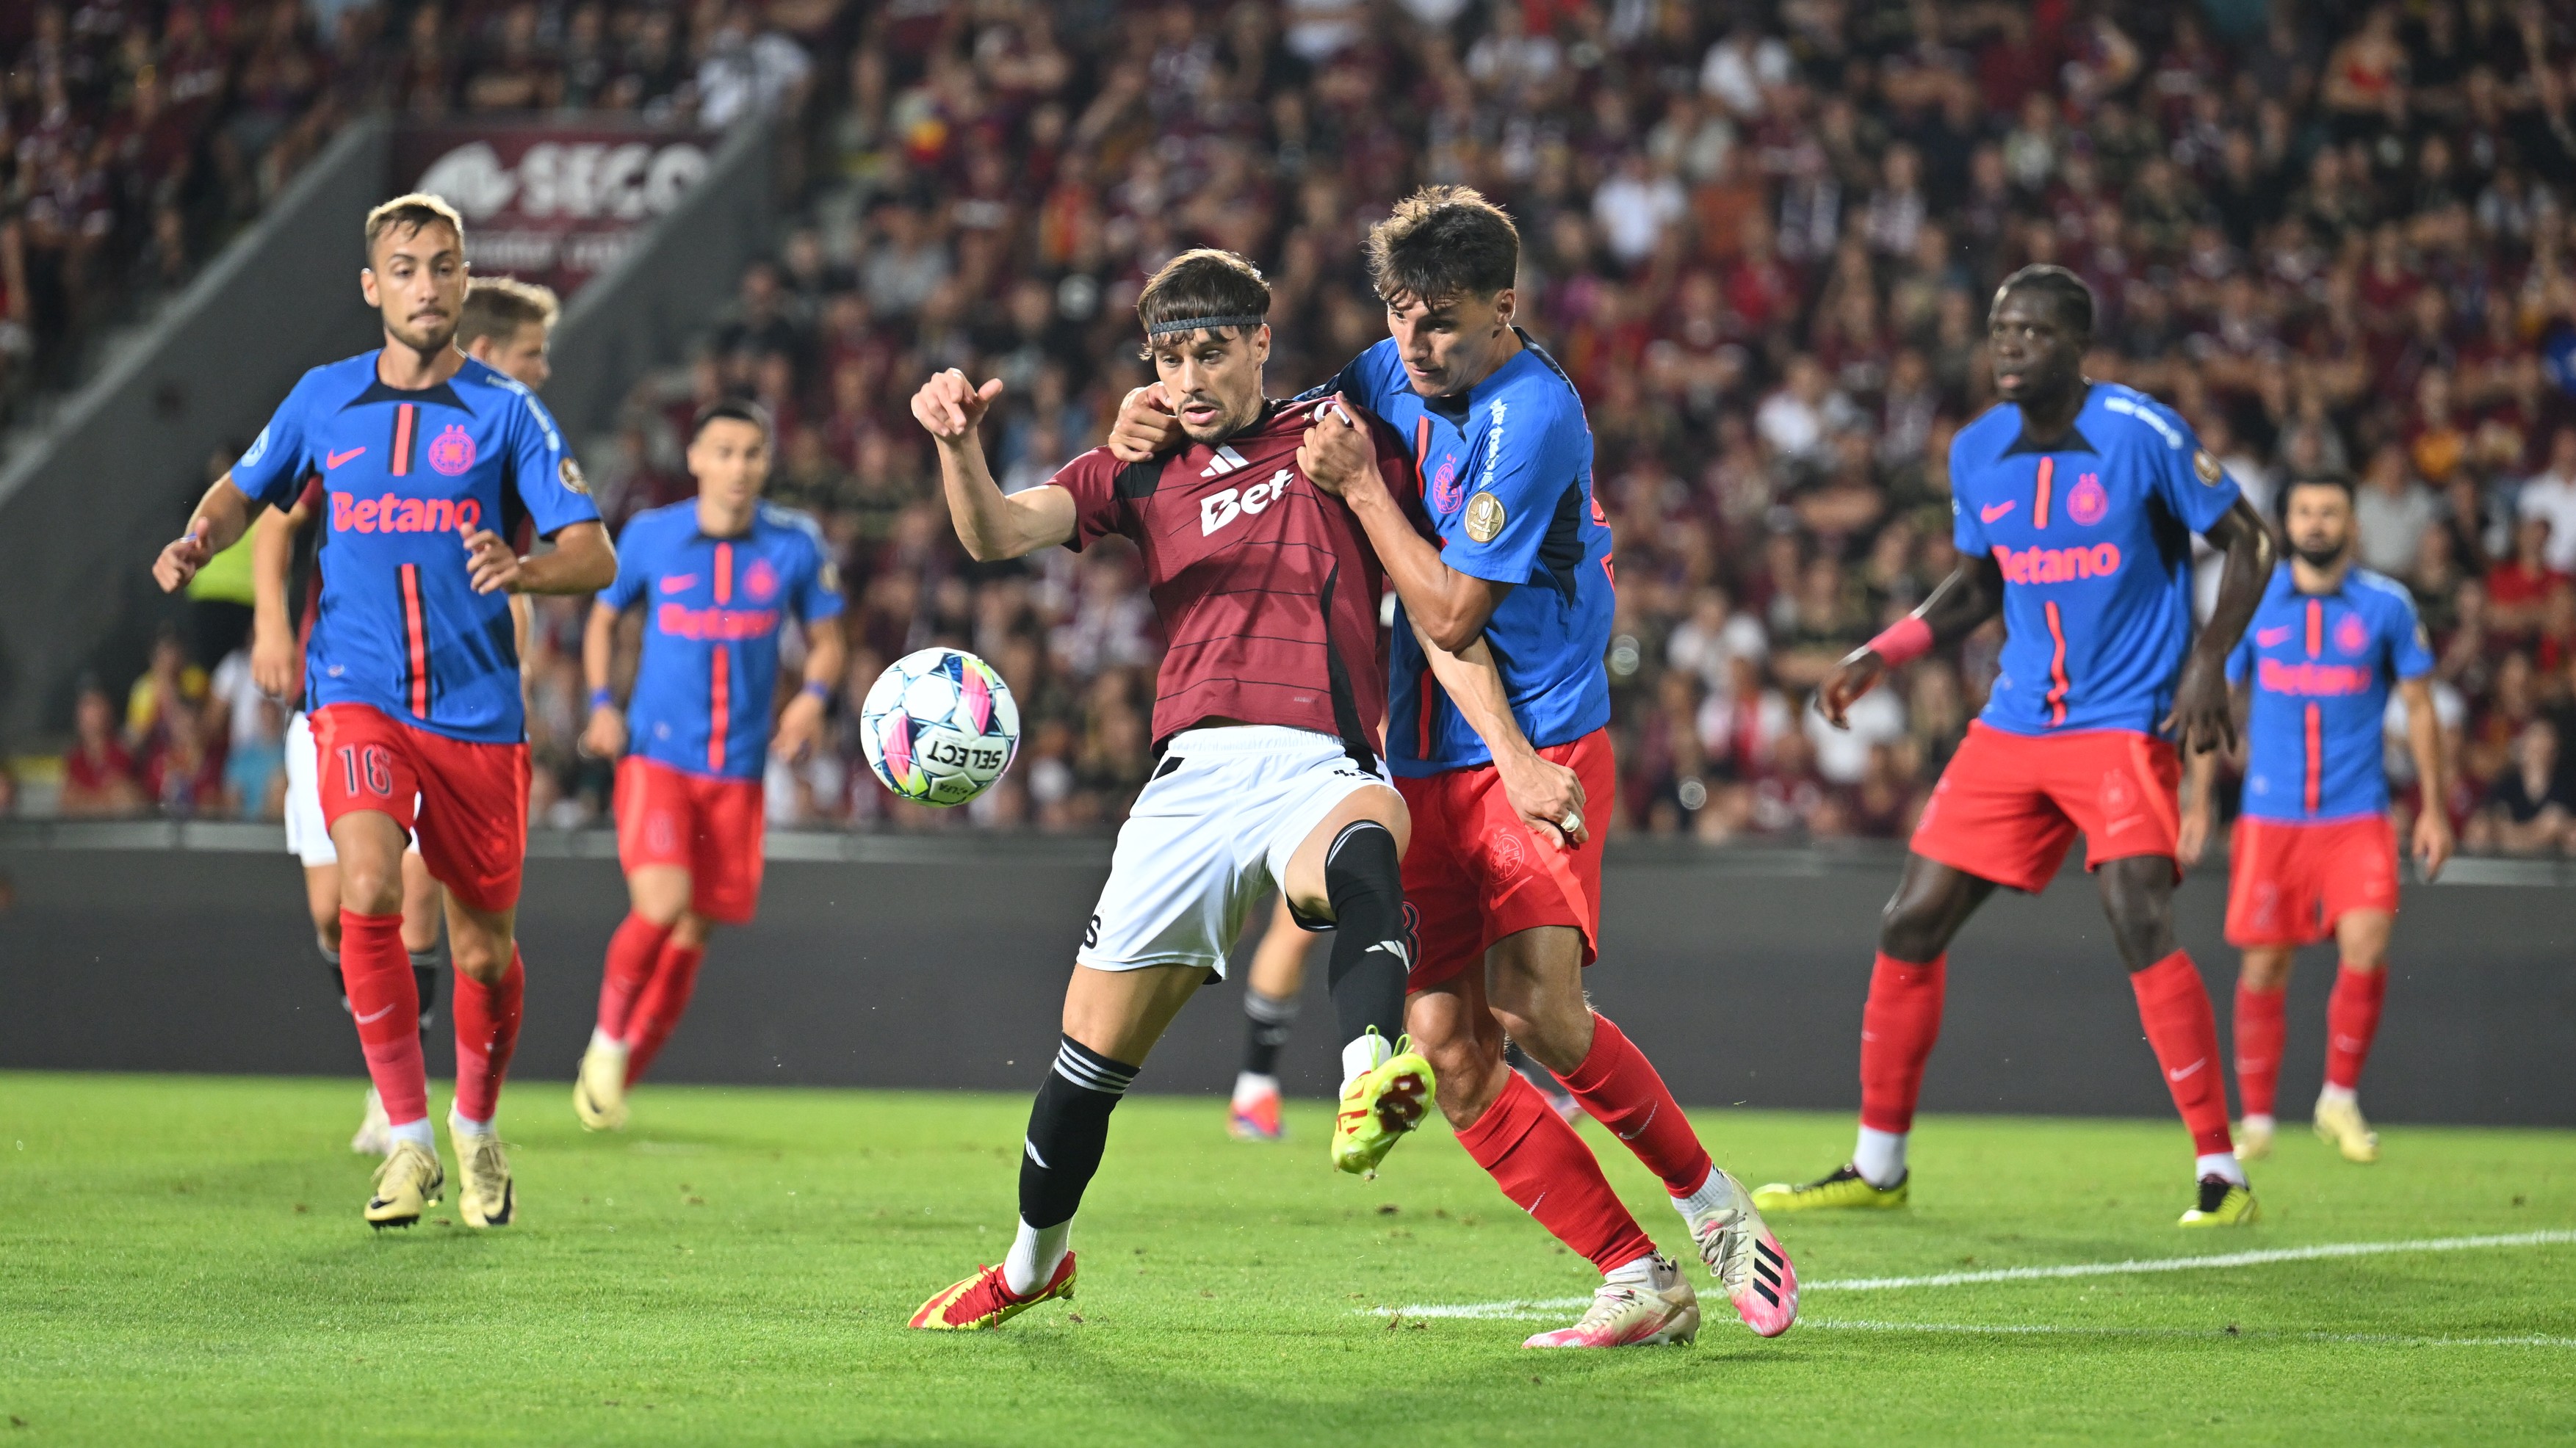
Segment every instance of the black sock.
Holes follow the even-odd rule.
[[[1019,1186],[1019,1217],[1031,1228],[1047,1228],[1071,1220],[1103,1155],[1109,1118],[1139,1068],[1111,1060],[1064,1036],[1054,1066],[1037,1094],[1027,1129]]]
[[[1300,1004],[1295,997],[1272,997],[1247,987],[1243,1005],[1250,1025],[1243,1071],[1258,1076],[1275,1076],[1277,1059],[1290,1034]]]
[[[438,971],[438,957],[434,946],[430,949],[410,952],[410,961],[415,980],[420,1006],[419,1023],[421,1032],[425,1035],[431,1030],[436,1018]]]
[[[342,972],[340,951],[321,944],[317,937],[317,950],[324,960],[333,989],[338,995],[344,1011],[351,1010],[345,979]]]
[[[1328,850],[1325,871],[1327,894],[1335,915],[1328,977],[1343,1042],[1355,1040],[1372,1027],[1391,1045],[1402,1036],[1406,986],[1415,950],[1401,886],[1400,862],[1394,837],[1381,823],[1363,820],[1343,828]]]

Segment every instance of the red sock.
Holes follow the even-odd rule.
[[[519,1037],[524,989],[523,961],[514,946],[513,959],[500,981],[486,984],[458,971],[454,985],[457,1068],[455,1113],[471,1121],[491,1121],[497,1108],[497,1099]]]
[[[1654,1245],[1616,1195],[1580,1137],[1517,1072],[1506,1072],[1506,1085],[1495,1103],[1471,1126],[1457,1134],[1461,1146],[1495,1178],[1505,1195],[1573,1250],[1585,1256],[1604,1274],[1654,1251]]]
[[[2235,1063],[2242,1109],[2247,1116],[2273,1116],[2281,1058],[2285,1037],[2285,987],[2259,991],[2240,981],[2235,994],[2233,1029]]]
[[[597,1017],[598,1031],[615,1040],[625,1041],[637,996],[651,979],[655,966],[676,922],[657,925],[630,911],[613,935],[607,949]]]
[[[1713,1162],[1652,1064],[1611,1020],[1596,1014],[1594,1042],[1580,1066],[1560,1081],[1595,1118],[1614,1131],[1674,1195],[1689,1195],[1705,1184]]]
[[[1946,974],[1946,952],[1923,964],[1907,963],[1879,951],[1875,957],[1869,994],[1864,1009],[1861,1052],[1862,1126],[1895,1134],[1909,1131],[1919,1096],[1924,1067],[1938,1036],[1942,1016]]]
[[[2206,988],[2187,952],[2179,949],[2147,969],[2130,975],[2145,1030],[2182,1119],[2192,1134],[2196,1155],[2228,1153],[2232,1145],[2219,1063],[2220,1059],[2213,1008]]]
[[[2355,1090],[2381,1018],[2387,979],[2387,969],[2358,970],[2346,963],[2340,967],[2328,1006],[2328,1049],[2325,1079],[2328,1084],[2347,1090]]]
[[[402,939],[400,913],[376,916],[362,915],[345,909],[341,911],[341,974],[370,1075],[390,1122],[397,1126],[426,1119],[427,1091],[420,1038],[418,989]]]
[[[664,946],[650,983],[643,990],[630,1017],[626,1084],[637,1083],[672,1033],[691,1000],[705,947],[688,947],[670,943]]]

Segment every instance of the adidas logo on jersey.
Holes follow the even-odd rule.
[[[1233,522],[1238,516],[1259,514],[1285,493],[1294,470],[1282,467],[1267,480],[1239,490],[1228,488],[1203,498],[1201,504],[1202,535],[1209,535]]]
[[[1248,466],[1248,461],[1229,444],[1219,447],[1210,465],[1200,473],[1202,477],[1220,476]]]

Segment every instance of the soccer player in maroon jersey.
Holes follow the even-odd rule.
[[[1136,302],[1148,353],[1190,444],[1168,458],[1123,466],[1102,448],[1071,461],[1047,484],[1005,497],[990,478],[976,428],[1000,381],[976,387],[954,369],[934,377],[913,397],[913,413],[937,440],[946,497],[961,541],[979,562],[1016,557],[1059,544],[1081,548],[1116,533],[1138,544],[1167,638],[1152,724],[1159,761],[1119,834],[1109,878],[1076,952],[1058,1053],[1031,1113],[1020,1170],[1018,1232],[1005,1258],[933,1296],[911,1319],[916,1329],[985,1329],[1074,1287],[1069,1223],[1102,1156],[1110,1114],[1171,1019],[1200,985],[1221,974],[1247,911],[1274,885],[1305,922],[1334,928],[1331,977],[1355,1081],[1373,1086],[1371,1120],[1344,1169],[1368,1168],[1421,1119],[1435,1084],[1428,1063],[1387,1045],[1401,1023],[1405,975],[1414,952],[1399,878],[1408,816],[1379,759],[1384,690],[1377,615],[1384,575],[1351,511],[1309,483],[1296,457],[1313,408],[1271,403],[1263,393],[1269,287],[1254,267],[1229,253],[1199,249],[1175,258],[1149,281]]]
[[[265,510],[253,525],[254,623],[251,663],[255,684],[291,707],[285,747],[287,847],[303,862],[308,908],[332,984],[346,1010],[349,1001],[341,975],[340,886],[337,854],[323,819],[312,732],[301,705],[303,657],[321,601],[317,534],[300,623],[289,625],[287,603],[305,530],[328,503],[321,475],[315,475],[291,508]],[[547,349],[561,308],[552,289],[510,278],[472,278],[454,336],[456,349],[495,368],[535,392],[551,377]],[[415,843],[403,853],[402,938],[414,972],[423,1037],[436,1020],[438,936],[445,892],[429,872]],[[390,1125],[377,1090],[371,1085],[350,1147],[356,1154],[382,1156],[391,1149]],[[526,658],[530,607],[522,595],[509,599],[521,659]]]
[[[517,1036],[525,976],[515,943],[515,914],[525,853],[528,763],[520,682],[506,595],[525,592],[591,593],[613,579],[616,558],[558,429],[528,388],[453,346],[467,285],[462,219],[438,198],[413,194],[379,205],[367,216],[361,290],[382,317],[382,348],[307,371],[249,450],[201,499],[184,534],[161,551],[153,575],[166,592],[182,587],[210,557],[240,537],[260,507],[289,505],[315,471],[328,475],[323,608],[308,649],[305,688],[321,767],[322,806],[341,865],[343,961],[352,1010],[394,1138],[363,1215],[372,1226],[411,1225],[443,1192],[417,1027],[417,992],[400,934],[401,852],[416,837],[431,871],[448,889],[459,1072],[449,1125],[463,1177],[459,1214],[470,1227],[499,1227],[513,1219],[516,1194],[493,1115]],[[557,544],[551,553],[523,559],[497,529],[522,508]]]

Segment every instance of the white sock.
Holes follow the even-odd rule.
[[[2241,1165],[2230,1151],[2196,1156],[2195,1178],[2217,1176],[2237,1185],[2248,1185],[2248,1180]]]
[[[496,1117],[478,1122],[457,1113],[452,1109],[450,1119],[451,1131],[460,1133],[481,1136],[494,1135]]]
[[[1655,1255],[1649,1252],[1604,1274],[1604,1283],[1628,1286],[1648,1286],[1651,1281],[1651,1270],[1656,1260]]]
[[[606,1048],[621,1052],[626,1051],[627,1047],[624,1042],[610,1035],[602,1029],[595,1026],[590,1043],[593,1049]]]
[[[1014,1241],[1004,1259],[1005,1284],[1015,1296],[1025,1296],[1037,1290],[1052,1278],[1068,1249],[1070,1225],[1069,1221],[1043,1229],[1033,1228],[1023,1221],[1018,1224]]]
[[[1883,1189],[1894,1186],[1907,1172],[1907,1145],[1910,1132],[1885,1132],[1862,1126],[1859,1130],[1852,1163],[1867,1183]]]
[[[2270,1114],[2248,1114],[2241,1122],[2242,1129],[2248,1132],[2272,1132],[2276,1127],[2276,1119]]]
[[[1276,1077],[1245,1071],[1239,1073],[1233,1089],[1231,1101],[1234,1105],[1241,1106],[1262,1097],[1278,1094],[1279,1087]]]
[[[2357,1093],[2354,1089],[2341,1087],[2327,1083],[2321,1086],[2318,1098],[2319,1105],[2335,1104],[2352,1105],[2357,1104]]]
[[[1726,1205],[1732,1197],[1723,1174],[1712,1165],[1703,1183],[1690,1194],[1670,1197],[1674,1206],[1687,1221],[1702,1213]]]
[[[1355,1079],[1392,1058],[1393,1047],[1382,1037],[1372,1033],[1363,1035],[1346,1044],[1341,1054],[1343,1072],[1342,1083],[1346,1087]]]
[[[395,1142],[409,1141],[431,1151],[435,1152],[435,1135],[429,1119],[425,1116],[415,1121],[389,1126],[389,1136]]]

